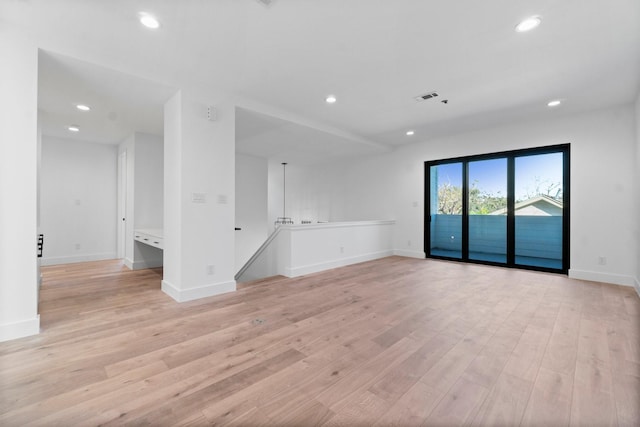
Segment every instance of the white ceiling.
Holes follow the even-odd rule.
[[[47,129],[59,128],[73,119],[88,132],[95,127],[105,140],[128,126],[157,134],[158,124],[149,111],[169,96],[173,88],[189,88],[212,94],[224,91],[269,107],[267,111],[238,109],[238,151],[270,156],[296,149],[327,157],[374,151],[436,136],[524,119],[564,114],[633,102],[640,88],[640,0],[530,0],[460,0],[453,2],[421,0],[275,0],[269,8],[254,0],[108,0],[0,0],[0,24],[24,30],[35,38],[42,49],[40,107],[48,118]],[[68,109],[84,94],[96,95],[96,118],[90,119]],[[524,16],[541,15],[542,25],[530,33],[516,33],[513,28]],[[139,10],[156,14],[163,26],[152,32],[136,22]],[[412,97],[435,89],[442,97],[418,104]],[[85,65],[59,54],[111,69],[93,72]],[[563,106],[550,110],[545,103],[553,98],[564,98]],[[329,92],[338,96],[338,103],[328,106],[323,100]],[[260,115],[270,111],[285,112],[277,118]],[[297,125],[280,120],[304,117]],[[132,80],[120,79],[113,70],[125,73]],[[403,133],[414,128],[417,134],[410,138]],[[318,141],[301,146],[299,141]]]
[[[58,137],[102,143],[118,144],[134,131],[161,135],[163,131],[163,105],[177,90],[174,88],[63,56],[40,51],[38,62],[39,70],[38,104],[42,134]],[[91,112],[81,112],[76,107],[79,103],[91,106]],[[74,134],[67,130],[68,125],[77,125],[82,131]]]

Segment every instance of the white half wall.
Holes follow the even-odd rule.
[[[236,164],[235,175],[236,179],[235,194],[235,226],[242,229],[235,232],[235,273],[239,270],[249,259],[266,239],[268,237],[267,192],[268,170],[267,160],[263,158],[240,154],[236,154],[235,160]]]
[[[280,274],[289,277],[296,277],[304,275],[393,255],[393,229],[394,221],[390,220],[382,221],[363,221],[305,225],[283,226],[285,234],[288,238],[290,247],[288,251],[289,259],[284,259]]]
[[[117,192],[117,146],[111,145],[67,140],[45,136],[42,141],[41,190],[41,231],[45,237],[42,265],[48,265],[116,258]]]
[[[390,256],[394,254],[392,246],[394,220],[381,220],[379,221],[364,221],[342,222],[302,225],[282,225],[270,236],[269,240],[238,278],[239,281],[246,282],[276,275],[295,277],[353,264]]]

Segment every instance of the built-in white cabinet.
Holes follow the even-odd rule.
[[[135,229],[134,232],[134,239],[139,242],[159,249],[163,249],[163,229]]]

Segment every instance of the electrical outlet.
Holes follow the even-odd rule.
[[[340,252],[341,254],[344,253],[344,248],[342,245],[340,248]]]
[[[215,266],[213,265],[207,265],[207,275],[211,275],[215,274]]]
[[[411,247],[411,240],[408,240],[407,242],[407,246],[410,247]]]
[[[599,256],[598,259],[598,265],[606,265],[607,263],[607,261],[606,257],[602,256]]]
[[[76,243],[75,245],[75,249],[78,250],[80,250],[81,246],[79,243]]]

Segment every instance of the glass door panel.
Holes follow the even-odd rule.
[[[429,171],[430,175],[430,221],[429,225],[430,230],[429,255],[438,256],[462,259],[462,210],[463,206],[462,185],[462,163],[449,163],[431,166]]]
[[[558,269],[563,268],[563,152],[515,157],[515,264],[522,265]]]
[[[469,259],[490,262],[507,263],[507,158],[502,158],[468,162],[468,253]]]

